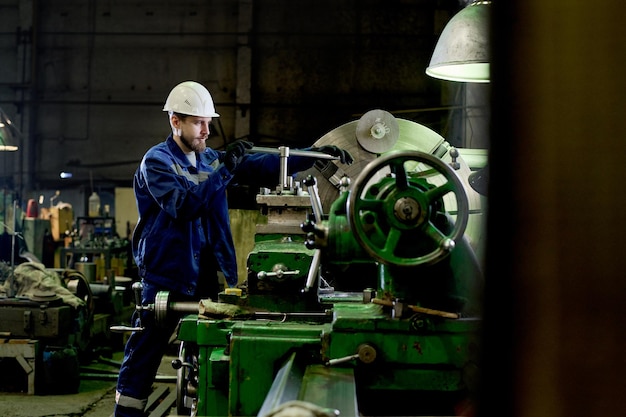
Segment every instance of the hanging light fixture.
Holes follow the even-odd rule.
[[[0,151],[18,151],[18,142],[17,137],[20,134],[19,133],[8,117],[4,111],[0,107]],[[14,133],[17,133],[17,136]]]
[[[449,21],[442,32],[434,50],[429,66],[426,70],[426,74],[436,78],[452,81],[485,83],[490,81],[490,58],[489,35],[490,1],[479,1],[475,0],[460,11]]]

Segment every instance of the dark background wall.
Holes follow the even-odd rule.
[[[178,82],[190,79],[204,83],[213,94],[219,114],[209,145],[218,148],[238,138],[246,138],[261,146],[308,146],[325,133],[371,109],[383,109],[430,127],[458,147],[464,145],[461,133],[455,133],[451,107],[459,100],[460,85],[429,78],[424,72],[442,27],[465,3],[454,0],[296,0],[129,1],[3,0],[0,7],[0,106],[13,118],[23,135],[20,152],[4,156],[2,178],[26,200],[30,193],[44,189],[90,187],[90,178],[96,187],[129,186],[136,165],[147,148],[165,138],[168,132],[167,118],[161,110],[168,92]],[[60,182],[59,172],[72,171],[73,178]]]

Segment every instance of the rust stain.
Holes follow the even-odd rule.
[[[413,345],[413,348],[421,355],[423,354],[422,350],[421,345],[419,342],[415,342]]]

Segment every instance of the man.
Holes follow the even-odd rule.
[[[237,264],[229,220],[226,192],[228,184],[238,181],[273,187],[278,179],[280,162],[277,154],[246,153],[253,143],[242,141],[234,142],[221,152],[206,147],[210,123],[217,115],[210,92],[198,82],[187,81],[173,87],[162,110],[167,111],[172,132],[165,141],[154,146],[146,152],[134,176],[134,189],[139,217],[132,241],[134,259],[143,285],[142,305],[154,303],[157,292],[167,290],[172,301],[197,300],[207,298],[215,300],[220,289],[216,271],[221,270],[229,287],[237,286]],[[156,324],[151,312],[142,312],[141,321],[142,331],[133,332],[128,340],[117,384],[115,416],[142,416],[156,374],[177,322]],[[308,170],[315,162],[315,158],[289,157],[289,173]],[[309,149],[339,157],[342,163],[353,163],[353,158],[348,152],[333,146]]]

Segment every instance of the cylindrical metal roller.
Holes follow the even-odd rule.
[[[157,323],[163,323],[167,318],[170,312],[173,312],[187,314],[199,314],[199,303],[196,301],[170,301],[170,295],[169,291],[161,291],[156,294],[153,310],[155,315],[155,319]]]

